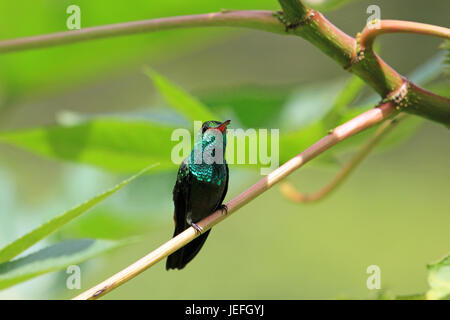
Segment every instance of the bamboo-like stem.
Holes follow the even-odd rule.
[[[328,195],[343,183],[346,178],[355,170],[370,153],[386,136],[390,134],[397,125],[406,115],[403,113],[391,120],[387,120],[383,123],[380,126],[377,130],[361,149],[351,158],[331,181],[328,185],[318,191],[311,194],[307,194],[297,191],[293,185],[287,181],[282,183],[280,187],[280,191],[285,197],[294,202],[301,203],[309,203],[321,200]]]
[[[387,102],[356,117],[341,125],[336,128],[332,132],[295,157],[290,160],[278,168],[232,200],[227,203],[228,210],[226,215],[221,209],[213,213],[196,224],[205,232],[237,210],[248,203],[312,159],[321,154],[339,142],[352,136],[389,118],[396,114],[395,106],[393,102]],[[79,300],[96,299],[110,292],[122,284],[130,280],[191,241],[199,235],[193,227],[190,227],[158,248],[139,260],[108,279],[75,297],[74,300]]]
[[[368,24],[362,32],[360,38],[360,50],[372,50],[373,45],[374,41],[379,35],[391,33],[407,33],[420,34],[439,37],[446,39],[450,39],[450,29],[443,27],[420,23],[407,21],[393,20],[374,20],[373,22],[374,24]],[[375,23],[379,23],[379,26],[375,27]]]

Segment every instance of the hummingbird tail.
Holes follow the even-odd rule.
[[[206,240],[209,234],[210,229],[203,234],[199,236],[195,239],[186,245],[175,252],[168,256],[166,264],[166,270],[173,269],[183,269],[186,265],[188,263],[195,257],[202,247]]]

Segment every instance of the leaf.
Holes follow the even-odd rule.
[[[95,256],[109,251],[129,243],[129,240],[115,241],[87,239],[79,239],[75,240],[69,240],[50,246],[21,258],[0,264],[0,289],[4,289],[19,283],[43,274],[63,269],[69,266],[78,264]]]
[[[54,218],[38,227],[1,249],[0,250],[0,263],[7,261],[15,257],[39,241],[43,239],[74,219],[81,215],[119,190],[141,175],[143,174],[155,166],[155,165],[148,167],[137,174],[123,181],[113,188],[91,199],[86,202],[75,207]]]
[[[207,107],[200,102],[181,88],[168,81],[168,80],[153,70],[147,69],[146,73],[153,81],[156,87],[172,108],[181,114],[192,123],[195,121],[199,121],[203,122],[211,120],[221,120],[210,111],[209,111]]]
[[[292,131],[297,131],[322,119],[325,115],[330,113],[333,106],[333,102],[340,94],[345,87],[345,83],[340,79],[327,83],[321,83],[302,87],[292,94],[291,98],[287,102],[280,117],[280,127]]]
[[[429,274],[428,278],[428,282],[430,286],[430,290],[426,294],[426,298],[429,300],[450,300],[450,255],[448,255],[441,260],[435,263],[428,265]]]
[[[171,161],[171,136],[175,128],[145,121],[135,120],[124,121],[113,119],[103,119],[99,118],[79,124],[67,126],[50,126],[12,132],[0,133],[0,141],[48,157],[73,162],[91,164],[112,171],[124,173],[136,172],[151,163],[160,163],[159,170],[165,170],[175,168],[175,164]]]
[[[122,239],[131,236],[140,235],[155,227],[154,221],[148,218],[140,217],[138,214],[116,210],[112,209],[107,209],[103,208],[96,209],[88,215],[84,215],[80,217],[72,223],[67,225],[60,229],[58,235],[64,238],[72,238],[76,237],[102,239]]]
[[[336,81],[329,85],[315,88],[303,89],[297,97],[296,102],[297,113],[306,113],[303,117],[303,123],[309,124],[303,128],[299,116],[294,120],[300,128],[291,132],[282,134],[280,138],[280,162],[286,161],[319,140],[326,135],[329,130],[337,126],[343,117],[350,113],[348,107],[358,96],[365,86],[364,82],[355,76],[352,76],[345,85],[340,81]],[[332,151],[323,155],[318,159],[320,163],[335,163],[335,157]],[[292,113],[288,118],[295,119]]]
[[[279,126],[277,120],[283,109],[282,107],[286,102],[292,92],[297,88],[290,85],[276,86],[278,87],[260,85],[244,86],[240,85],[238,88],[234,86],[205,91],[197,93],[200,99],[214,111],[219,111],[223,114],[231,113],[237,116],[243,128],[265,128],[273,126]],[[237,119],[233,118],[233,124],[235,124]]]

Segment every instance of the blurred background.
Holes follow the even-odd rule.
[[[450,131],[441,125],[423,120],[399,143],[371,155],[335,193],[318,204],[294,204],[285,199],[276,186],[215,227],[200,254],[184,270],[167,272],[162,262],[108,295],[106,299],[299,299],[374,298],[378,292],[366,289],[367,266],[378,265],[381,269],[381,290],[402,295],[421,293],[428,289],[426,265],[448,253],[450,241],[450,197]],[[181,30],[101,40],[59,47],[0,55],[0,130],[4,132],[94,118],[104,115],[127,116],[178,123],[180,119],[170,111],[150,80],[142,71],[144,65],[149,66],[192,94],[225,118],[231,118],[233,127],[279,128],[288,132],[307,119],[316,117],[328,107],[350,76],[333,61],[303,39],[240,29],[210,28]],[[141,234],[141,241],[81,263],[82,290],[67,290],[65,270],[47,274],[0,292],[0,299],[66,299],[76,295],[120,270],[168,240],[173,233],[172,192],[176,170],[160,170],[140,178],[91,211],[35,246],[32,251],[66,238],[92,238],[115,239]],[[0,144],[0,248],[41,223],[105,190],[130,175],[105,170],[94,166],[49,158],[5,144]],[[279,9],[276,0],[221,1],[215,0],[132,1],[83,0],[27,0],[19,2],[0,0],[0,40],[66,30],[66,7],[74,3],[81,7],[81,27],[160,17],[217,11],[221,9]],[[448,27],[449,2],[440,0],[357,0],[325,13],[328,19],[349,34],[354,35],[362,29],[367,19],[366,8],[372,4],[380,5],[382,19],[409,20]],[[383,58],[403,75],[417,74],[417,68],[438,55],[441,39],[412,35],[387,35],[378,40]],[[313,191],[325,185],[340,166],[313,162],[287,179],[303,191]],[[232,167],[228,200],[260,179],[259,171]],[[448,93],[448,83],[440,76],[426,84]],[[372,99],[373,90],[365,88],[355,105]],[[336,161],[343,164],[348,155],[344,155]],[[294,154],[304,150],[300,145]]]

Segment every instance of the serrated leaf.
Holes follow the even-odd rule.
[[[146,73],[152,79],[156,87],[171,107],[182,115],[192,123],[195,121],[199,121],[203,122],[211,120],[220,120],[208,108],[195,98],[180,87],[172,83],[167,79],[155,71],[147,68]]]
[[[59,243],[30,254],[24,257],[0,264],[0,289],[4,289],[37,276],[66,268],[71,265],[75,265],[80,263],[95,256],[109,251],[129,243],[129,240],[116,241],[85,239],[78,239],[76,240],[70,240]]]
[[[0,263],[8,261],[26,250],[36,243],[59,229],[71,221],[84,213],[113,194],[150,169],[155,166],[151,166],[143,170],[137,174],[123,181],[113,188],[75,207],[52,219],[24,235],[6,246],[0,250]]]
[[[175,165],[171,160],[171,136],[175,127],[144,121],[133,120],[99,119],[101,118],[69,126],[50,126],[11,132],[0,133],[0,141],[48,157],[72,162],[89,164],[112,171],[123,173],[136,172],[151,163],[160,163],[159,170],[174,169]]]
[[[450,255],[448,255],[441,260],[435,263],[428,265],[429,274],[428,278],[428,282],[430,286],[430,290],[426,294],[426,299],[437,300],[450,300]]]

